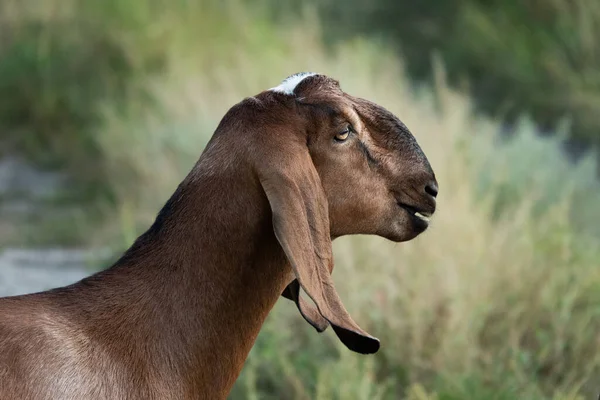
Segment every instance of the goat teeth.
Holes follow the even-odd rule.
[[[430,218],[429,217],[425,215],[420,213],[421,212],[415,212],[414,215],[424,221],[429,222]]]

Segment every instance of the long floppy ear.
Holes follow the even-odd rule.
[[[328,205],[320,179],[311,159],[306,145],[292,139],[279,147],[275,157],[271,156],[262,161],[258,172],[262,186],[266,194],[272,210],[274,232],[291,265],[299,285],[312,300],[316,306],[320,315],[329,322],[340,340],[351,350],[365,354],[376,353],[379,348],[379,341],[361,329],[350,317],[336,291],[330,274],[333,268],[332,247],[329,228]],[[316,317],[309,307],[300,304],[299,308],[305,319],[318,329],[323,326],[323,321]],[[290,295],[299,298],[299,288],[292,287]]]
[[[286,288],[283,292],[282,296],[291,300],[294,301],[303,318],[314,327],[319,333],[324,331],[329,325],[328,321],[323,317],[315,307],[300,296],[300,285],[297,279],[294,279]]]

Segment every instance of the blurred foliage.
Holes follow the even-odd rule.
[[[432,87],[416,90],[405,77],[404,68],[387,45],[364,39],[341,40],[327,49],[322,42],[322,27],[315,19],[301,18],[278,27],[270,23],[260,6],[249,11],[241,2],[143,0],[90,2],[4,0],[0,5],[3,32],[0,50],[1,139],[19,150],[34,153],[34,159],[49,160],[87,178],[99,176],[112,199],[104,211],[105,218],[92,225],[59,222],[53,215],[28,227],[50,238],[71,229],[70,236],[123,250],[151,223],[157,211],[191,168],[225,111],[243,98],[273,86],[293,72],[313,70],[338,78],[344,90],[382,104],[398,115],[415,134],[436,171],[440,185],[439,207],[430,230],[416,240],[399,245],[374,237],[341,238],[335,242],[336,271],[334,275],[340,295],[356,321],[383,341],[379,354],[367,357],[347,351],[329,330],[319,335],[303,320],[291,302],[279,302],[265,324],[230,398],[249,399],[532,399],[578,400],[596,395],[600,364],[600,274],[597,267],[600,256],[600,187],[594,176],[595,160],[590,157],[573,164],[560,152],[567,128],[558,136],[542,137],[532,120],[518,119],[511,137],[503,137],[501,122],[473,116],[474,103],[450,89],[447,81],[455,81],[458,65],[445,56],[448,75],[436,64],[431,68],[429,51],[422,51],[422,70],[410,62],[409,71],[432,75]],[[349,28],[367,29],[376,2],[357,10],[357,1],[338,8],[339,22],[354,12],[365,17]],[[436,4],[423,0],[404,10],[415,18],[395,23],[418,38],[419,13]],[[466,6],[454,1],[438,4],[441,24],[463,19]],[[459,44],[451,30],[438,30],[432,22],[427,34],[433,44],[447,33],[449,43]],[[483,10],[484,3],[470,2],[472,11]],[[509,3],[491,2],[484,7],[509,7]],[[538,92],[523,88],[525,96],[538,97]],[[90,210],[79,208],[79,218]],[[512,60],[497,66],[500,71]]]
[[[430,80],[432,54],[437,53],[442,57],[452,85],[470,92],[478,109],[511,123],[524,114],[530,115],[543,131],[553,130],[562,118],[571,124],[570,136],[574,143],[586,146],[600,144],[600,62],[600,3],[596,0],[535,0],[513,1],[453,0],[424,0],[418,1],[376,0],[367,2],[358,0],[328,0],[314,2],[322,18],[326,38],[344,39],[351,35],[368,34],[391,43],[398,48],[406,63],[407,71],[414,79]]]
[[[102,29],[102,21],[93,21],[84,17],[61,17],[45,21],[38,17],[8,18],[4,15],[1,25],[3,33],[0,50],[0,133],[4,151],[17,150],[25,153],[45,166],[55,166],[66,159],[72,162],[81,177],[89,177],[90,168],[78,169],[87,165],[97,166],[99,153],[91,132],[92,127],[100,122],[98,108],[102,100],[121,100],[134,77],[133,72],[125,50],[107,29]]]
[[[226,11],[240,2],[177,0],[168,4],[160,0],[91,2],[82,0],[65,2],[34,0],[3,0],[0,10],[0,142],[5,150],[19,150],[46,166],[68,166],[82,179],[103,181],[102,170],[97,168],[101,156],[93,134],[103,102],[120,102],[126,108],[132,98],[148,101],[140,81],[163,70],[173,43],[199,50],[191,57],[202,58],[207,65],[216,57],[225,63],[236,39],[248,46],[261,46],[269,29],[264,19],[255,27],[249,24],[239,24],[246,16],[230,18]],[[418,80],[430,80],[432,55],[436,52],[440,55],[447,71],[450,84],[469,91],[477,108],[512,124],[526,114],[545,132],[554,131],[563,120],[570,126],[568,133],[575,150],[600,142],[600,53],[600,3],[594,0],[529,0],[521,2],[466,0],[426,0],[418,2],[376,0],[371,2],[328,0],[312,3],[323,23],[323,38],[331,43],[365,33],[394,44],[403,56],[408,74]],[[311,2],[276,2],[248,0],[255,10],[250,17],[258,21],[265,8],[286,26]],[[170,25],[179,17],[190,21],[190,29],[172,30]]]
[[[191,54],[181,56],[199,60],[202,68],[213,69],[226,62],[228,50],[240,40],[249,47],[261,45],[261,24],[245,27],[254,33],[244,38],[248,32],[237,28],[239,21],[228,18],[227,8],[233,5],[214,1],[122,1],[118,0],[86,1],[3,0],[0,4],[0,134],[1,152],[19,152],[47,168],[67,168],[78,180],[101,183],[107,178],[102,167],[102,156],[95,132],[101,122],[105,103],[126,113],[126,107],[151,107],[151,101],[143,81],[162,72],[176,45]],[[185,24],[186,29],[171,29],[176,24]]]

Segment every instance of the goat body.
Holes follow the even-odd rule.
[[[0,399],[147,399],[224,398],[235,380],[267,314],[292,277],[286,258],[273,233],[267,200],[249,176],[244,176],[232,169],[213,176],[202,175],[201,168],[196,168],[161,212],[156,222],[113,267],[67,287],[36,294],[0,299]],[[245,194],[236,199],[233,193]]]
[[[72,285],[44,292],[0,299],[0,400],[83,399],[225,399],[234,383],[268,313],[282,293],[295,301],[303,316],[320,331],[331,325],[342,341],[355,352],[374,353],[380,343],[357,326],[344,309],[329,277],[333,267],[331,237],[352,232],[351,221],[362,218],[359,212],[341,221],[335,198],[335,185],[327,170],[318,163],[319,148],[306,149],[308,130],[327,131],[325,113],[298,104],[296,85],[304,85],[306,99],[311,91],[327,91],[332,81],[322,75],[307,75],[285,93],[273,90],[245,100],[231,109],[224,117],[199,160],[157,216],[156,221],[113,266]],[[414,216],[402,214],[392,240],[407,240],[424,230]],[[375,171],[372,161],[365,158],[364,149],[351,155],[366,174]],[[363,221],[356,229],[366,233],[382,234]],[[299,299],[300,287],[313,299],[315,306]],[[421,160],[422,169],[431,181],[430,165]],[[410,222],[410,232],[401,237],[399,229]],[[406,213],[395,206],[394,212]]]

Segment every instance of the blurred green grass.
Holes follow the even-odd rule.
[[[329,0],[311,2],[320,10],[328,38],[346,38],[350,35],[366,34],[391,44],[406,60],[408,73],[415,79],[428,80],[431,76],[429,67],[432,53],[436,52],[443,56],[452,86],[468,90],[474,98],[478,109],[511,124],[525,113],[530,116],[546,131],[552,131],[564,119],[572,125],[568,136],[580,147],[598,147],[600,143],[600,118],[597,112],[600,102],[600,2],[593,0],[533,0],[511,1],[453,0],[422,0],[418,2],[389,0]]]
[[[107,244],[122,250],[151,223],[157,211],[192,166],[225,111],[241,99],[273,86],[291,73],[311,69],[338,78],[344,90],[382,104],[398,115],[416,135],[434,168],[440,184],[439,208],[430,230],[412,242],[399,245],[374,237],[352,237],[335,240],[336,266],[334,278],[346,306],[361,325],[382,339],[382,350],[372,358],[354,354],[342,347],[330,330],[318,336],[289,302],[280,301],[269,317],[233,391],[231,399],[581,399],[596,396],[600,364],[600,231],[600,187],[594,175],[595,160],[588,158],[573,166],[560,151],[562,136],[540,138],[534,126],[524,118],[510,138],[500,136],[501,124],[474,115],[471,101],[448,88],[443,67],[433,64],[434,89],[416,90],[405,77],[403,65],[388,47],[361,38],[343,42],[330,49],[323,46],[319,22],[307,16],[283,27],[273,26],[260,8],[250,10],[240,2],[144,1],[65,2],[61,0],[25,3],[4,0],[0,7],[2,18],[11,22],[11,38],[2,41],[0,53],[9,56],[10,75],[0,75],[3,100],[25,87],[33,73],[31,93],[0,113],[2,139],[12,143],[12,150],[30,152],[72,172],[79,181],[101,186],[108,199],[99,206],[102,217],[90,223],[36,223],[31,229],[41,228],[50,239],[56,231],[68,230],[88,244]],[[119,61],[116,68],[107,59],[114,53]],[[26,52],[31,48],[55,49],[49,52]],[[91,45],[99,42],[111,44],[99,49]]]

